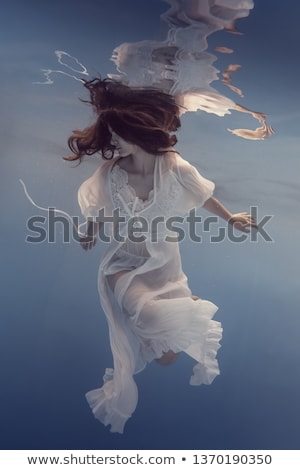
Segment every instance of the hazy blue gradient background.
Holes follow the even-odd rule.
[[[191,387],[188,383],[193,362],[183,355],[173,367],[165,368],[152,364],[136,378],[139,389],[139,403],[135,413],[126,426],[125,435],[115,435],[94,419],[84,398],[85,392],[100,385],[105,367],[112,366],[106,322],[99,306],[96,278],[102,248],[100,244],[91,252],[84,253],[76,243],[64,244],[59,228],[56,243],[27,244],[26,220],[33,215],[45,215],[30,205],[24,194],[18,178],[25,180],[33,198],[41,205],[61,208],[78,216],[77,188],[98,167],[96,159],[87,160],[77,168],[61,159],[67,152],[66,140],[72,129],[87,125],[92,113],[77,98],[86,96],[79,82],[57,75],[53,86],[32,85],[33,81],[43,81],[41,68],[59,69],[54,52],[61,49],[77,57],[92,73],[115,73],[114,63],[109,60],[112,50],[121,43],[156,38],[159,31],[159,16],[168,6],[160,0],[88,0],[84,2],[54,0],[50,2],[11,0],[2,11],[0,132],[1,152],[1,320],[0,343],[1,376],[0,399],[1,448],[9,449],[299,449],[300,433],[299,249],[299,123],[299,28],[300,4],[292,0],[257,0],[249,17],[238,22],[243,36],[217,33],[209,37],[209,50],[220,44],[235,49],[233,56],[223,55],[214,65],[221,70],[229,63],[240,63],[242,67],[234,76],[234,83],[244,91],[245,98],[236,100],[245,106],[267,114],[277,133],[266,141],[258,142],[244,140],[228,133],[226,128],[245,127],[255,128],[258,124],[251,117],[235,112],[223,118],[201,113],[185,115],[179,137],[179,151],[217,184],[216,196],[234,212],[247,210],[257,204],[259,219],[268,214],[275,216],[266,227],[275,242],[267,243],[259,236],[257,242],[211,244],[206,234],[201,245],[186,241],[182,245],[183,264],[194,293],[217,304],[219,308],[216,318],[223,322],[224,336],[219,354],[221,374],[211,386]],[[211,85],[235,101],[236,96],[219,81]]]

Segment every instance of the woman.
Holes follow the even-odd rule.
[[[88,220],[87,234],[81,238],[81,244],[84,250],[89,250],[95,245],[99,231],[104,239],[103,225],[109,226],[109,246],[100,264],[98,282],[101,304],[109,323],[110,340],[114,363],[114,369],[106,369],[102,388],[88,392],[86,396],[95,416],[106,425],[110,423],[112,432],[123,432],[125,422],[132,415],[137,403],[137,389],[133,375],[143,369],[147,363],[155,359],[162,364],[170,364],[175,360],[179,352],[183,351],[197,361],[190,383],[196,385],[204,383],[209,385],[219,373],[216,356],[222,331],[220,323],[211,319],[218,308],[214,304],[192,295],[182,269],[178,243],[172,229],[172,221],[182,219],[191,209],[202,206],[228,221],[244,232],[248,232],[250,227],[256,224],[247,213],[233,215],[212,197],[214,184],[201,176],[196,169],[181,157],[173,148],[177,141],[174,133],[180,126],[180,110],[173,97],[155,89],[133,89],[112,80],[95,79],[85,84],[90,93],[91,103],[97,116],[96,123],[82,131],[75,131],[69,140],[69,145],[74,154],[69,160],[81,159],[85,154],[102,153],[102,157],[107,160],[79,189],[78,197],[82,213]]]

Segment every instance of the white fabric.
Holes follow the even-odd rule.
[[[114,209],[119,208],[125,222],[120,225],[120,232],[126,237],[124,242],[112,239],[99,267],[98,286],[101,304],[107,318],[114,364],[113,369],[106,369],[103,387],[88,392],[86,396],[95,416],[106,425],[111,424],[111,432],[123,432],[124,425],[135,409],[137,404],[138,394],[133,375],[143,369],[147,363],[162,356],[163,352],[171,350],[175,352],[183,351],[192,357],[197,361],[190,381],[192,385],[210,384],[219,373],[216,356],[222,331],[220,323],[211,319],[218,308],[212,303],[205,300],[192,300],[186,277],[182,270],[178,242],[166,241],[166,235],[170,235],[165,222],[160,222],[155,229],[150,223],[157,217],[184,216],[192,209],[203,205],[213,192],[214,184],[201,176],[195,168],[173,151],[166,155],[156,157],[154,176],[154,186],[146,202],[137,198],[134,190],[128,183],[128,174],[118,166],[116,158],[101,165],[91,177],[81,185],[78,195],[81,211],[85,217],[97,217],[99,209],[105,207],[105,214],[111,216]],[[148,232],[143,231],[144,242],[132,242],[128,233],[127,221],[133,216],[137,217],[141,215],[148,223]],[[112,287],[111,280],[116,273],[123,273]]]

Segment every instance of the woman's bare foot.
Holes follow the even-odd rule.
[[[179,353],[175,353],[171,350],[168,351],[163,353],[162,357],[155,359],[157,363],[161,364],[162,365],[169,365],[175,362],[179,355]]]

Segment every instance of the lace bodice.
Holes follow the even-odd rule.
[[[168,177],[164,179],[164,185],[161,185],[158,189],[156,182],[156,177],[154,177],[154,188],[150,191],[146,200],[144,200],[138,197],[135,190],[128,182],[128,173],[117,165],[114,165],[111,172],[111,193],[114,207],[120,209],[120,214],[124,216],[137,217],[141,214],[150,221],[154,218],[161,215],[167,216],[176,214],[176,204],[180,196],[182,188],[175,176],[172,172],[169,172]]]
[[[135,190],[128,182],[128,173],[123,169],[119,167],[119,165],[115,164],[112,169],[111,174],[111,182],[112,196],[114,207],[119,207],[122,214],[134,216],[133,215],[142,211],[151,204],[153,203],[154,191],[153,189],[150,191],[146,200],[144,200],[138,197]],[[125,203],[129,210],[130,214],[128,214],[128,211],[126,207],[124,207]],[[119,205],[121,201],[123,204]]]

